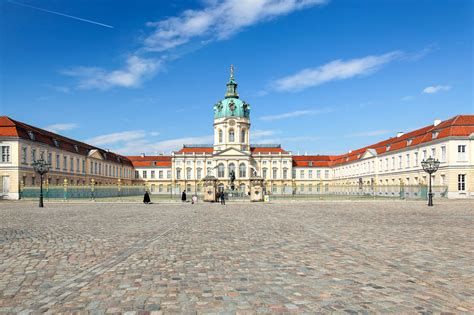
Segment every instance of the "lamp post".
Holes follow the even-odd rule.
[[[43,176],[50,170],[51,166],[49,163],[42,158],[38,159],[40,160],[35,160],[33,163],[33,167],[36,173],[37,172],[40,176],[40,192],[39,207],[44,207],[43,200]]]
[[[431,157],[428,158],[428,159],[421,161],[421,165],[422,165],[424,171],[429,174],[429,185],[428,202],[428,206],[433,206],[433,202],[432,183],[431,178],[432,174],[436,172],[439,168],[440,162]]]

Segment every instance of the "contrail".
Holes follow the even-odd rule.
[[[9,0],[8,1],[8,2],[21,6],[22,6],[38,10],[45,12],[62,16],[74,19],[85,22],[90,23],[109,28],[114,28],[113,26],[97,22],[81,18],[65,14],[49,10],[33,6],[17,2]]]

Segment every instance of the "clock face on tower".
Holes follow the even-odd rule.
[[[234,120],[230,120],[229,123],[230,126],[234,126],[235,125],[235,121]]]

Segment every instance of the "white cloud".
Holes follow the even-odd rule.
[[[449,91],[451,88],[451,86],[447,85],[439,85],[435,86],[429,86],[424,89],[423,88],[423,93],[428,94],[433,94],[442,91]]]
[[[154,32],[144,40],[145,50],[150,51],[164,51],[187,43],[194,38],[200,37],[204,41],[226,39],[245,28],[258,23],[291,13],[295,11],[327,3],[327,0],[225,0],[223,1],[207,1],[207,7],[200,10],[186,10],[180,16],[171,17],[161,21],[147,23],[148,26],[155,28]]]
[[[44,128],[44,129],[48,130],[52,132],[59,133],[57,132],[65,131],[77,128],[78,126],[78,124],[74,123],[59,123],[61,124],[56,124],[50,125]]]
[[[279,132],[272,130],[253,130],[250,135],[252,139],[257,139],[265,137],[272,136],[278,133],[280,133]]]
[[[361,58],[348,60],[346,61],[338,59],[323,65],[316,68],[307,68],[295,74],[277,80],[274,84],[276,91],[293,92],[300,91],[307,88],[317,86],[331,81],[348,79],[353,77],[371,74],[377,71],[384,65],[404,56],[404,54],[400,51],[394,51],[381,55],[372,55]]]
[[[335,111],[335,109],[331,108],[323,108],[325,109],[315,110],[301,110],[284,113],[275,115],[271,115],[259,117],[260,120],[267,121],[272,121],[279,120],[296,117],[303,116],[313,115],[327,113]]]
[[[402,99],[400,100],[405,102],[413,100],[415,98],[412,96],[405,96],[401,98]]]
[[[117,143],[125,141],[131,141],[144,138],[146,136],[146,132],[142,130],[135,130],[133,131],[127,131],[114,133],[103,135],[97,136],[87,140],[85,140],[86,143],[97,146],[108,145]]]
[[[123,144],[114,149],[114,152],[127,155],[135,155],[139,153],[154,154],[162,152],[168,152],[178,150],[182,148],[183,144],[209,144],[213,143],[213,138],[212,134],[207,136],[193,137],[186,137],[167,140],[155,142],[150,141],[144,138],[137,140],[124,142]]]
[[[125,87],[129,88],[139,86],[143,80],[152,76],[162,67],[162,61],[158,59],[146,59],[133,55],[128,57],[126,66],[122,69],[108,72],[102,68],[92,67],[77,67],[61,71],[63,74],[78,78],[78,88],[83,89],[93,89],[95,88],[104,90],[114,87]]]
[[[392,132],[389,130],[374,130],[372,131],[367,131],[354,133],[348,134],[344,137],[369,137],[382,135]]]

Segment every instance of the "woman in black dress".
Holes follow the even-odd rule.
[[[187,198],[186,193],[184,190],[181,197],[182,202],[186,202]]]
[[[147,191],[145,191],[143,202],[146,204],[149,204],[151,202],[149,192]]]

